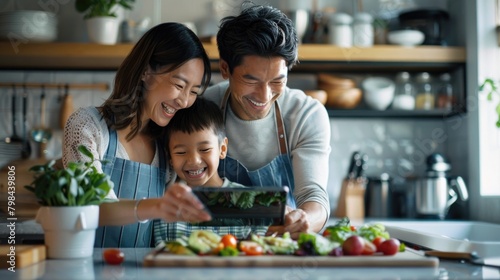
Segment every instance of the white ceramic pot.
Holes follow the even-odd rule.
[[[93,17],[95,18],[90,18],[86,20],[87,29],[89,38],[90,41],[94,43],[110,45],[116,44],[117,42],[119,31],[119,19],[114,17]]]
[[[45,244],[47,247],[47,254],[48,258],[82,258],[92,256],[95,237],[95,231],[98,227],[99,213],[99,206],[93,206],[61,207],[42,207],[38,210],[36,221],[41,224],[44,231],[45,239]]]
[[[392,102],[394,97],[395,87],[395,83],[391,80],[387,78],[381,77],[370,77],[365,79],[362,83],[362,87],[364,92],[363,97],[365,102],[369,107],[373,109],[382,111],[387,109]]]

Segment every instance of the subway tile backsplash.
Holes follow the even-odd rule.
[[[332,135],[331,142],[330,168],[324,172],[329,172],[329,181],[328,188],[332,209],[336,208],[341,182],[347,172],[349,160],[352,152],[359,151],[368,154],[367,176],[377,176],[387,171],[395,181],[407,176],[423,176],[425,169],[425,159],[427,155],[433,152],[447,153],[460,151],[466,144],[464,140],[460,141],[450,141],[450,138],[457,139],[458,135],[462,140],[466,134],[466,130],[461,127],[452,131],[446,121],[430,119],[332,118],[330,122]],[[0,74],[0,82],[16,82],[63,83],[79,83],[86,84],[107,82],[111,88],[107,91],[89,90],[70,90],[75,109],[84,106],[98,106],[110,95],[114,80],[115,71],[12,71],[2,70]],[[53,131],[53,136],[49,144],[49,157],[58,159],[61,155],[62,131],[59,125],[59,114],[62,102],[61,98],[64,93],[64,89],[58,90],[46,90],[47,102],[47,122]],[[0,137],[4,138],[12,133],[11,99],[12,93],[12,88],[0,88]],[[28,100],[27,131],[39,125],[40,117],[40,102],[41,88],[28,89]],[[309,75],[291,75],[287,85],[304,89],[313,89],[315,80]],[[18,135],[21,131],[21,100],[22,88],[17,88],[18,96],[16,110]],[[452,160],[453,169],[459,172],[465,170],[467,164],[457,155]],[[442,131],[449,139],[443,143],[435,137],[435,131]],[[214,73],[213,81],[220,81],[218,74]],[[33,158],[39,156],[34,148]],[[31,147],[36,147],[33,141]]]

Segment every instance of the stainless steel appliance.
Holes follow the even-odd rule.
[[[443,155],[435,153],[437,154],[432,154],[427,157],[427,166],[426,177],[417,180],[415,192],[416,198],[416,209],[418,217],[423,218],[435,218],[444,219],[451,205],[459,198],[463,201],[468,200],[468,193],[463,179],[459,176],[449,176],[448,172],[451,170],[451,166]]]
[[[388,173],[383,173],[377,177],[368,177],[368,182],[365,195],[365,202],[366,216],[369,217],[378,217],[376,218],[390,217],[392,213],[391,206],[391,196],[390,183],[391,179]]]

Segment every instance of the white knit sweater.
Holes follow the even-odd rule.
[[[87,107],[85,108],[80,108],[71,115],[66,124],[64,129],[63,146],[63,155],[62,159],[65,167],[70,162],[81,162],[90,160],[86,156],[82,155],[76,148],[80,145],[84,145],[93,154],[95,159],[103,159],[109,145],[110,136],[108,126],[96,107]],[[130,159],[124,147],[118,140],[117,151],[116,157],[128,160]],[[156,150],[151,166],[159,167],[159,156],[158,150]],[[102,164],[96,160],[95,165],[98,171],[102,172]],[[107,197],[112,199],[116,199],[116,195],[112,189]]]

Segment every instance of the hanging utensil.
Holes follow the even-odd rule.
[[[66,83],[64,91],[65,90],[61,107],[60,116],[60,126],[61,130],[64,130],[64,127],[68,119],[73,112],[74,110],[73,101],[72,97],[69,93],[69,85],[67,84]]]
[[[0,155],[2,155],[2,158],[8,158],[9,160],[13,160],[21,158],[22,144],[22,140],[17,134],[17,128],[16,130],[17,124],[16,103],[17,95],[15,86],[12,86],[12,92],[13,90],[12,97],[12,131],[13,131],[11,136],[6,137],[0,146]]]
[[[30,157],[32,151],[30,141],[26,131],[27,129],[27,117],[28,93],[26,87],[27,86],[23,86],[23,90],[22,109],[22,139],[23,143],[22,152],[22,159],[26,159]]]
[[[42,91],[40,101],[40,105],[41,109],[40,114],[40,125],[38,128],[31,130],[31,137],[35,142],[39,143],[39,158],[43,158],[47,152],[46,149],[47,142],[51,139],[52,135],[52,131],[46,127],[45,122],[46,107],[45,94],[45,88],[42,84]]]

